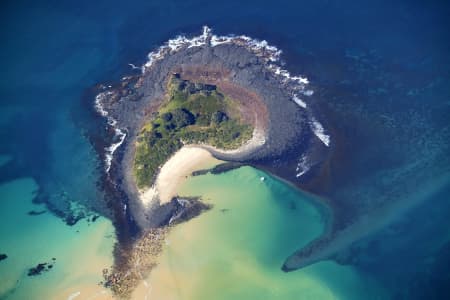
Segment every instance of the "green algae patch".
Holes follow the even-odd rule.
[[[179,74],[173,74],[170,79],[168,85],[166,99],[149,121],[145,123],[137,139],[134,166],[134,171],[137,185],[140,189],[150,186],[154,181],[160,167],[178,150],[185,144],[205,144],[225,150],[236,149],[252,137],[253,126],[245,122],[240,114],[239,105],[236,101],[219,91],[215,85],[191,82],[180,78]]]

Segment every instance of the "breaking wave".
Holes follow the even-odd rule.
[[[313,91],[307,88],[309,81],[306,77],[300,76],[294,76],[280,66],[280,59],[282,51],[275,46],[269,45],[267,41],[255,39],[244,35],[232,35],[220,36],[214,35],[209,27],[204,26],[201,35],[190,38],[182,35],[168,41],[163,45],[148,54],[148,61],[142,67],[143,74],[148,70],[158,61],[169,55],[184,49],[195,47],[207,46],[214,47],[225,44],[236,44],[244,47],[265,61],[267,68],[285,84],[289,84],[293,91],[292,100],[303,108],[306,108],[306,103],[302,100],[300,95],[309,96],[313,95]]]
[[[112,95],[113,92],[107,91],[101,93],[96,96],[95,101],[95,107],[98,113],[107,119],[107,123],[114,129],[115,134],[114,138],[117,142],[112,143],[110,146],[104,148],[105,150],[105,160],[104,158],[105,166],[105,170],[107,174],[110,169],[114,153],[120,146],[124,141],[126,137],[126,132],[117,127],[117,121],[109,115],[107,111],[104,108],[102,103],[104,99]]]
[[[296,171],[296,177],[298,178],[302,176],[310,170],[310,164],[306,155],[304,153],[300,158],[297,164]]]
[[[295,94],[292,98],[293,101],[301,107],[306,109],[307,107],[307,105],[302,99],[298,98],[297,94],[296,96]]]
[[[311,116],[311,120],[310,125],[311,129],[316,136],[328,147],[329,147],[331,139],[330,140],[330,136],[325,133],[325,130],[321,123]]]

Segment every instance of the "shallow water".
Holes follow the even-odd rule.
[[[0,263],[0,297],[7,299],[65,299],[81,289],[82,293],[89,290],[89,297],[105,290],[97,284],[102,280],[102,270],[111,266],[113,262],[112,252],[115,239],[114,228],[109,220],[99,217],[94,223],[83,220],[72,226],[68,226],[59,218],[49,213],[44,205],[33,204],[32,200],[36,194],[38,186],[32,178],[21,178],[0,185],[0,206],[2,211],[7,213],[0,218],[0,252],[8,255],[7,259]],[[35,276],[27,276],[28,269],[34,267],[40,263],[50,263],[54,266],[47,271]],[[45,212],[41,214],[32,216],[27,213],[31,211]]]
[[[148,285],[142,284],[136,292],[136,298],[148,295],[149,299],[319,299],[388,299],[387,293],[376,281],[366,274],[350,266],[341,266],[328,260],[293,273],[283,273],[280,268],[286,256],[298,247],[318,236],[324,229],[324,220],[309,196],[262,172],[249,167],[244,167],[237,170],[219,175],[208,175],[190,178],[181,189],[180,195],[201,195],[206,202],[213,205],[213,209],[186,223],[178,225],[168,235],[159,266],[153,270],[147,281]],[[264,175],[265,181],[259,180]]]
[[[102,232],[112,232],[111,227],[97,229],[106,220],[99,219],[88,227],[84,219],[71,228],[49,213],[31,217],[25,214],[28,210],[41,208],[30,203],[36,183],[53,206],[67,213],[74,202],[101,210],[104,205],[103,195],[95,184],[100,174],[98,158],[82,134],[91,122],[92,101],[82,101],[83,91],[100,82],[115,81],[132,72],[127,63],[144,64],[147,53],[179,33],[198,35],[202,25],[209,25],[216,34],[243,34],[266,40],[284,51],[282,57],[289,71],[308,77],[315,92],[312,99],[336,117],[323,123],[325,130],[336,129],[331,135],[332,146],[338,133],[343,133],[346,147],[338,156],[332,186],[322,186],[342,200],[357,197],[370,204],[380,199],[389,203],[420,193],[426,194],[433,181],[442,179],[449,168],[450,57],[449,8],[447,1],[339,1],[335,0],[299,1],[280,1],[264,4],[260,1],[139,1],[134,5],[121,1],[78,1],[74,4],[62,1],[24,1],[5,2],[0,11],[0,37],[3,42],[0,51],[0,164],[1,204],[9,209],[0,209],[0,253],[6,252],[10,257],[0,262],[0,294],[17,286],[15,294],[29,298],[31,289],[56,297],[54,277],[73,268],[64,258],[63,252],[71,253],[78,268],[89,268],[82,256],[97,239],[110,245],[111,239],[104,241]],[[392,224],[367,237],[340,255],[349,266],[343,267],[329,261],[286,275],[286,286],[290,285],[290,276],[299,276],[298,285],[314,283],[317,294],[326,285],[327,295],[347,299],[351,290],[359,293],[362,281],[375,288],[374,294],[381,294],[376,286],[381,282],[396,299],[447,299],[450,279],[446,268],[449,264],[449,183],[438,191],[430,192],[417,207],[407,212],[402,209],[395,211]],[[279,283],[278,270],[284,258],[321,231],[321,225],[313,218],[298,229],[293,217],[298,214],[307,220],[307,215],[284,208],[282,200],[276,206],[273,197],[260,193],[265,205],[244,202],[262,215],[255,220],[275,241],[269,242],[255,227],[254,222],[240,221],[237,232],[252,230],[254,243],[243,244],[239,254],[248,258],[249,282],[256,282],[256,269],[261,272],[262,283],[269,277]],[[29,267],[52,258],[47,253],[57,255],[54,270],[35,278],[29,278],[24,274]],[[219,189],[219,184],[214,184],[217,195],[205,185],[197,193],[211,193],[211,201],[220,201],[223,196],[248,192],[246,199],[253,199],[244,185],[239,191]],[[173,234],[206,220],[213,225],[212,216],[223,215],[214,210],[175,230]],[[289,232],[302,231],[297,240],[288,241],[269,224]],[[229,258],[242,245],[229,236],[228,244],[236,246],[228,254],[223,249],[215,249]],[[101,270],[92,270],[93,277],[87,284],[96,289]],[[106,266],[111,260],[111,251],[104,250],[101,256]],[[284,227],[279,223],[283,210],[289,222]],[[61,299],[73,291],[60,287]],[[259,206],[274,209],[273,214],[266,214]],[[281,199],[290,198],[292,191],[283,191]],[[32,244],[41,247],[31,253],[26,250]],[[53,235],[61,237],[62,244],[48,238]],[[269,194],[278,188],[268,181]],[[222,219],[233,218],[230,210]],[[238,289],[245,288],[228,278]],[[86,238],[77,245],[75,237]],[[13,256],[14,251],[23,254],[20,258]],[[246,218],[254,217],[246,208]],[[193,182],[205,180],[210,177],[196,178]],[[175,245],[177,239],[171,238],[171,245]],[[35,238],[28,232],[38,232]],[[200,290],[205,295],[213,292]],[[228,174],[221,177],[227,182]]]

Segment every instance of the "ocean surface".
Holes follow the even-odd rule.
[[[214,205],[214,209],[170,232],[159,267],[146,279],[153,292],[165,299],[412,299],[447,299],[450,293],[450,200],[450,4],[446,1],[345,1],[329,0],[307,1],[135,1],[44,1],[2,1],[0,13],[0,142],[0,253],[8,256],[0,262],[0,299],[85,299],[108,296],[108,292],[98,285],[102,278],[102,269],[112,265],[115,231],[104,193],[99,183],[104,169],[94,149],[96,143],[85,134],[98,128],[99,137],[104,130],[93,107],[92,87],[100,83],[117,82],[122,76],[136,72],[128,64],[143,65],[148,53],[177,34],[198,35],[203,25],[208,25],[217,34],[242,34],[265,40],[281,49],[285,69],[308,78],[314,93],[312,97],[322,108],[323,125],[333,143],[341,143],[330,181],[323,183],[324,196],[330,200],[359,198],[363,209],[381,203],[392,203],[388,212],[378,217],[387,221],[330,259],[295,272],[283,273],[280,268],[285,258],[324,231],[327,220],[314,203],[315,198],[257,170],[246,167],[220,176],[200,176],[188,181],[184,188],[185,193],[202,196]],[[41,275],[27,276],[28,270],[40,263],[52,264]],[[149,293],[144,284],[136,292]],[[261,183],[260,175],[268,179]]]

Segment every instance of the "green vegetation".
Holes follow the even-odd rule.
[[[176,74],[171,77],[168,86],[167,100],[162,105],[155,117],[143,127],[137,141],[134,165],[134,170],[138,187],[143,188],[151,185],[154,180],[159,168],[178,150],[185,144],[195,144],[204,143],[222,149],[235,149],[251,138],[253,130],[252,126],[243,123],[239,113],[236,102],[220,93],[214,85],[195,83],[183,80]]]

